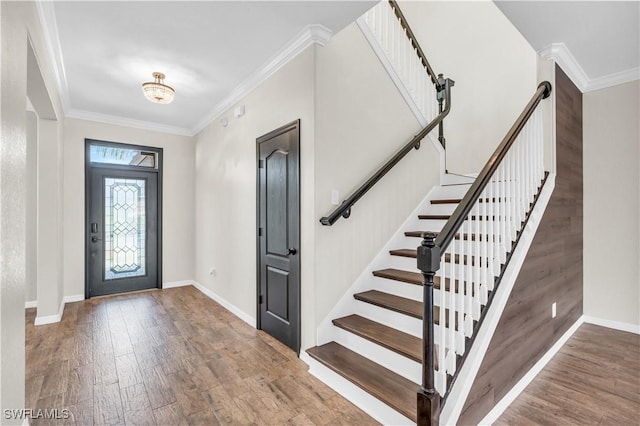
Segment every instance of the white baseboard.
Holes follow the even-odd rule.
[[[584,315],[583,318],[585,323],[601,326],[617,330],[622,331],[628,332],[636,334],[640,334],[640,325],[622,322],[605,319],[600,318],[591,316]]]
[[[490,425],[498,419],[508,407],[524,390],[531,382],[543,369],[554,356],[585,321],[584,316],[581,316],[556,342],[516,384],[494,407],[479,423],[481,425]]]
[[[256,320],[248,314],[243,311],[239,308],[226,300],[208,288],[195,281],[191,281],[192,285],[204,294],[218,303],[249,325],[254,328],[256,327]]]
[[[25,309],[32,308],[37,308],[37,300],[32,300],[34,301],[26,301],[25,304]]]
[[[63,314],[65,303],[64,298],[62,300],[57,314],[45,316],[36,316],[34,323],[35,326],[50,324],[60,322]]]
[[[76,294],[78,295],[74,295],[64,296],[63,300],[65,304],[68,303],[78,302],[81,301],[85,300],[85,298],[84,294]]]
[[[162,288],[165,289],[181,287],[185,286],[194,285],[195,282],[191,280],[185,280],[181,281],[167,282],[162,284]]]

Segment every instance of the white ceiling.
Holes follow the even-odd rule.
[[[180,133],[192,134],[229,94],[294,39],[310,24],[320,24],[335,34],[371,7],[375,2],[331,1],[278,2],[266,1],[126,2],[62,1],[45,4],[44,20],[53,41],[52,47],[58,60],[68,115],[121,120],[133,123],[154,125]],[[153,104],[144,98],[141,91],[141,83],[152,80],[154,70],[166,73],[165,83],[177,89],[174,103],[167,105]]]
[[[636,69],[640,66],[640,1],[495,1],[496,5],[510,20],[534,48],[539,51],[554,43],[564,43],[589,78],[593,80]]]
[[[50,38],[52,51],[57,60],[65,114],[72,116],[158,129],[176,133],[193,134],[234,100],[231,95],[261,68],[285,49],[311,24],[320,24],[335,34],[371,7],[375,1],[342,1],[140,1],[60,1],[39,3],[41,15]],[[544,49],[553,43],[564,42],[590,80],[630,70],[637,74],[640,63],[640,2],[584,1],[496,1],[497,5],[536,50]],[[176,88],[176,100],[170,105],[153,104],[142,96],[141,83],[152,80],[154,70],[166,73],[165,83]]]

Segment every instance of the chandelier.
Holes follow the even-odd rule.
[[[153,72],[153,76],[155,81],[142,84],[142,89],[145,96],[149,101],[162,104],[169,104],[174,100],[175,94],[175,90],[171,87],[164,84],[165,74],[158,72]]]

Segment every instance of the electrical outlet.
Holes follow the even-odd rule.
[[[555,302],[553,303],[552,304],[552,318],[555,318],[557,313],[557,309],[556,302]]]

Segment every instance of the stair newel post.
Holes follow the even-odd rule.
[[[436,234],[432,233],[422,233],[423,240],[417,251],[417,259],[418,269],[422,271],[423,294],[423,351],[422,374],[422,384],[417,396],[417,411],[418,425],[425,426],[435,426],[439,425],[440,403],[440,396],[435,388],[435,369],[434,320],[434,278],[436,273],[440,268],[440,247],[435,245]]]

